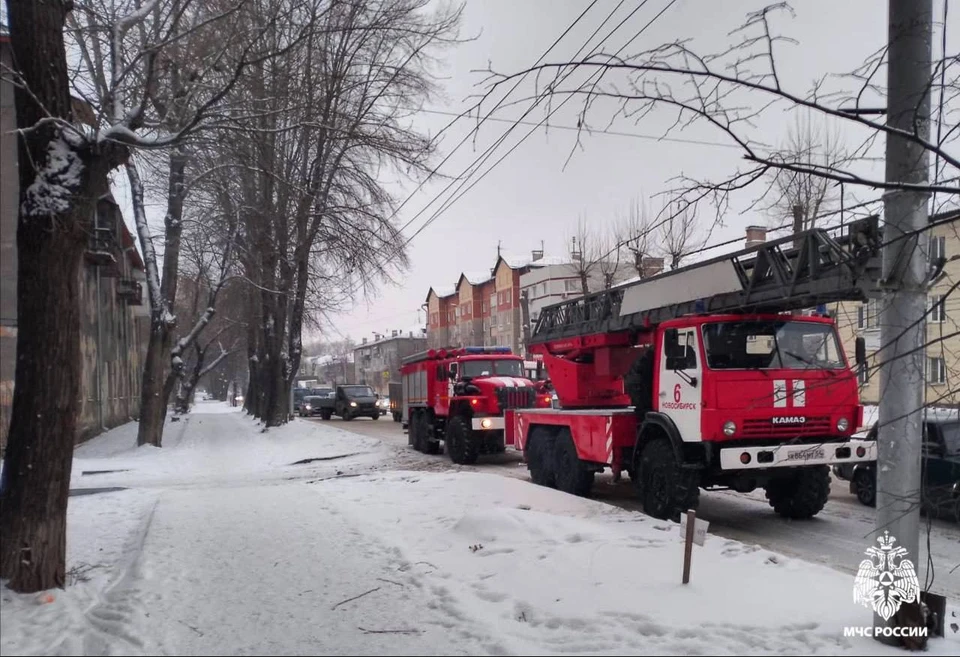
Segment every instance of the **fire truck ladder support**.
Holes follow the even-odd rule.
[[[812,229],[660,275],[546,307],[542,310],[530,340],[531,345],[594,334],[641,330],[673,318],[693,314],[789,312],[841,301],[863,301],[880,296],[881,261],[879,217],[873,216],[848,224],[846,235],[833,238],[825,229]]]

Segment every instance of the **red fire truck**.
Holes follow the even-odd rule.
[[[523,358],[512,354],[510,347],[464,347],[453,349],[429,350],[404,359],[401,366],[403,423],[408,427],[408,444],[423,453],[436,454],[440,452],[440,441],[444,441],[447,453],[455,464],[475,463],[479,455],[505,452],[504,410],[549,407],[551,396],[539,392],[534,382],[524,376]]]
[[[844,354],[833,320],[826,316],[827,302],[865,300],[880,295],[879,223],[875,217],[849,224],[846,234],[835,238],[820,228],[660,275],[543,308],[531,338],[530,351],[541,354],[560,401],[560,408],[507,411],[507,442],[523,451],[533,482],[576,494],[588,494],[596,473],[610,467],[616,480],[626,470],[648,514],[673,519],[698,505],[700,488],[750,492],[761,486],[774,510],[786,518],[810,518],[821,511],[829,493],[829,465],[876,460],[875,442],[852,439],[862,420],[857,379]],[[858,365],[865,357],[863,339],[856,340]]]

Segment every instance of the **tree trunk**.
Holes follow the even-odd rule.
[[[38,120],[50,116],[72,120],[63,32],[66,3],[22,0],[9,2],[10,33],[15,58],[28,91],[18,86],[14,92],[18,127],[32,129],[18,134],[20,202],[17,233],[18,269],[17,291],[18,331],[15,389],[7,449],[0,485],[0,575],[14,591],[29,592],[65,586],[66,514],[80,394],[80,306],[78,300],[80,268],[98,199],[107,189],[107,172],[118,151],[91,153],[87,145],[71,147],[53,122],[37,127]],[[52,167],[49,149],[59,139],[58,165]],[[34,182],[48,194],[28,194]]]
[[[138,445],[150,444],[160,447],[162,442],[162,432],[164,427],[168,397],[165,393],[166,367],[171,339],[170,333],[161,320],[152,322],[146,357],[144,363],[141,388],[141,409],[138,430]]]
[[[162,277],[160,283],[160,298],[158,306],[152,308],[151,331],[147,355],[144,364],[141,392],[141,414],[138,429],[138,445],[150,444],[160,448],[166,412],[173,386],[168,370],[175,323],[171,320],[177,292],[182,229],[182,217],[185,193],[185,174],[188,158],[182,146],[178,146],[171,152],[169,163],[167,210],[164,222],[165,233]],[[133,202],[138,202],[136,193]],[[138,201],[144,202],[141,194]]]

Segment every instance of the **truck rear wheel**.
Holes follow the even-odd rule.
[[[553,460],[549,458],[553,451],[554,437],[549,429],[538,427],[532,431],[526,446],[526,457],[528,469],[532,480],[535,484],[553,488],[557,486]]]
[[[643,449],[641,454],[638,475],[636,482],[638,493],[647,514],[655,518],[679,521],[682,512],[696,509],[699,503],[699,480],[696,472],[682,468],[668,439],[660,438],[651,441]]]
[[[579,458],[569,430],[565,428],[556,436],[553,447],[553,468],[555,473],[557,489],[567,493],[582,496],[587,496],[592,488],[595,476],[594,472],[586,468]]]
[[[784,476],[771,480],[766,487],[766,496],[771,507],[782,517],[792,519],[808,519],[818,514],[824,507],[829,497],[830,487],[829,467],[825,466],[802,467]]]
[[[447,426],[445,439],[447,451],[452,461],[457,464],[472,464],[476,462],[479,454],[479,444],[465,418],[461,416],[456,416],[450,420]]]

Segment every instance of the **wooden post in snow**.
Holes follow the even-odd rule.
[[[686,526],[684,552],[683,577],[682,581],[684,585],[689,583],[691,563],[693,545],[696,520],[695,515],[695,511],[689,510],[686,514]]]

